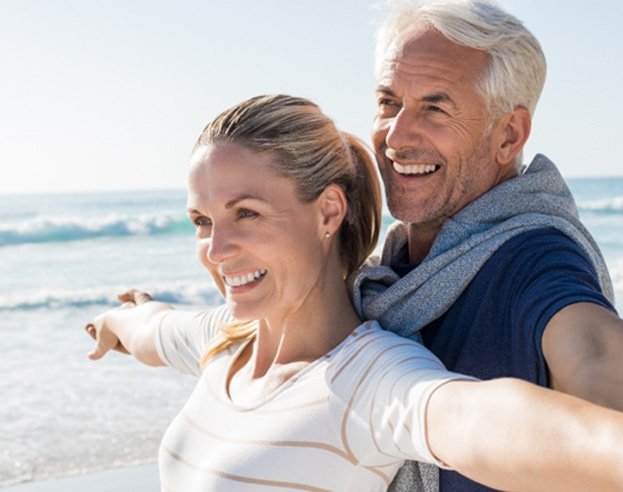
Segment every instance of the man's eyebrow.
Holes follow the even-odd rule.
[[[434,104],[439,103],[446,103],[450,104],[455,107],[457,107],[453,99],[445,92],[441,91],[442,92],[436,92],[423,96],[421,99],[422,102],[430,103]]]
[[[421,97],[420,101],[424,103],[431,104],[437,104],[441,103],[448,104],[455,109],[457,108],[456,102],[450,96],[447,92],[439,91],[441,92],[434,92]]]
[[[394,91],[390,88],[387,86],[382,85],[378,85],[376,89],[376,93],[379,93],[391,96],[395,96],[396,95]]]
[[[422,102],[434,104],[439,103],[447,103],[455,107],[457,106],[451,96],[447,93],[443,91],[435,92],[421,97],[420,101]],[[397,97],[396,94],[390,87],[382,85],[378,85],[376,89],[376,93],[394,97]]]

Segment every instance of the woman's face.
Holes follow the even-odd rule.
[[[211,273],[223,291],[233,315],[241,320],[285,317],[310,308],[309,303],[319,296],[318,288],[327,260],[327,248],[322,245],[325,232],[317,200],[307,204],[299,201],[293,180],[276,175],[272,165],[275,158],[274,153],[254,151],[238,144],[220,142],[199,148],[194,154],[189,174],[188,213],[196,228],[197,251],[201,262]]]

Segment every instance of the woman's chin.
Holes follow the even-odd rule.
[[[227,305],[231,315],[238,321],[242,322],[256,320],[263,318],[263,314],[254,309],[249,306],[242,305],[236,301],[227,300]]]

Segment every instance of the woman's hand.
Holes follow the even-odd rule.
[[[136,289],[132,289],[117,295],[118,299],[122,304],[96,317],[94,321],[85,326],[87,333],[96,341],[95,346],[88,356],[92,361],[102,358],[108,351],[113,350],[123,353],[138,356],[129,344],[136,339],[134,333],[140,331],[140,327],[145,325],[151,314],[166,309],[171,309],[170,306],[153,301],[154,308],[147,311],[145,307],[140,308],[140,306],[152,302],[152,296]],[[133,326],[136,322],[141,326]]]

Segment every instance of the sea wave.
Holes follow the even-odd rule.
[[[110,285],[96,288],[76,289],[60,289],[52,290],[42,289],[18,294],[0,295],[0,311],[29,311],[43,309],[53,309],[82,308],[95,305],[108,306],[118,306],[116,295],[128,289],[128,285]],[[211,281],[183,280],[178,280],[171,282],[137,285],[133,287],[151,294],[154,299],[167,303],[191,306],[212,306],[220,304],[222,300],[221,294]]]
[[[609,265],[609,270],[612,281],[614,286],[617,303],[617,305],[623,307],[623,259],[619,259],[619,260],[611,262]]]
[[[581,201],[577,204],[580,211],[588,211],[596,213],[609,214],[619,214],[623,213],[623,196],[602,199]]]
[[[40,216],[19,222],[0,224],[0,246],[34,243],[61,242],[103,237],[146,235],[175,233],[192,230],[192,225],[184,215],[168,213],[156,213],[154,214],[142,214],[133,216],[122,214],[111,214],[93,217]]]

